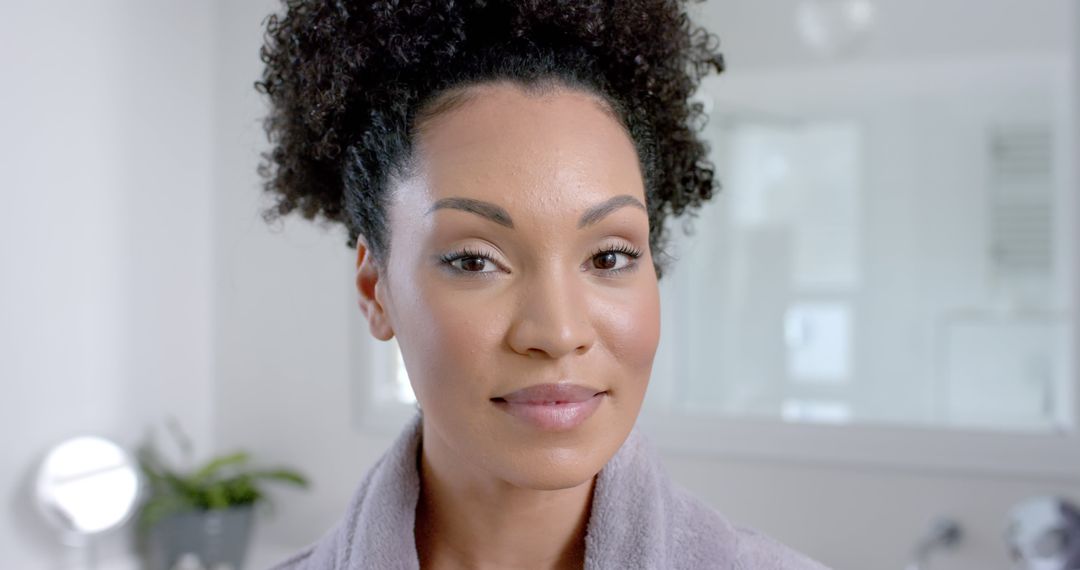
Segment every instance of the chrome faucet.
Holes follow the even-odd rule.
[[[932,554],[938,551],[951,549],[961,540],[962,533],[960,524],[952,518],[940,517],[932,521],[930,528],[917,544],[912,555],[912,560],[904,570],[927,570],[929,560]]]

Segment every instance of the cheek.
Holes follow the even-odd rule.
[[[419,279],[411,285],[416,293],[408,307],[402,307],[406,315],[399,334],[399,341],[413,387],[422,406],[434,405],[441,406],[450,402],[487,401],[477,395],[492,388],[493,361],[502,328],[499,308],[491,303],[479,304],[470,300],[483,297],[467,295],[450,287],[440,286],[437,279]]]
[[[631,374],[635,379],[647,381],[659,341],[660,323],[659,290],[654,285],[627,291],[616,299],[608,299],[606,303],[595,303],[593,306],[601,309],[595,317],[601,338],[624,373]]]

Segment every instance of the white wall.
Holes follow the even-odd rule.
[[[875,17],[879,23],[874,33],[853,58],[860,62],[887,62],[936,59],[947,53],[958,57],[1058,50],[1069,43],[1069,21],[1066,15],[1073,0],[1040,0],[1033,2],[1016,2],[1011,0],[873,0]],[[719,34],[729,69],[751,68],[802,67],[819,63],[820,59],[807,47],[796,33],[795,8],[802,0],[775,0],[767,2],[751,0],[706,0],[702,5],[691,3],[693,13]]]
[[[315,486],[305,493],[290,489],[275,493],[277,512],[262,511],[256,531],[258,543],[295,548],[323,533],[338,516],[364,470],[380,455],[390,441],[385,437],[363,435],[351,428],[351,384],[360,380],[350,378],[349,320],[362,318],[350,294],[352,258],[343,230],[326,231],[298,218],[289,218],[282,227],[268,227],[259,216],[259,210],[271,202],[263,199],[255,169],[265,138],[258,119],[263,111],[262,97],[251,87],[262,69],[257,56],[261,40],[261,22],[277,5],[271,0],[223,3],[219,14],[222,33],[216,72],[218,109],[215,136],[218,146],[218,189],[215,202],[218,348],[216,363],[216,424],[219,449],[245,448],[262,461],[296,467],[311,475]]]
[[[63,548],[35,512],[30,497],[35,467],[49,446],[71,436],[94,432],[133,447],[145,427],[171,412],[185,425],[200,451],[208,448],[211,434],[212,310],[211,262],[212,106],[213,13],[209,1],[174,3],[113,0],[106,2],[5,2],[0,27],[0,190],[3,196],[0,218],[0,376],[3,386],[0,410],[0,568],[57,568],[66,557]],[[106,538],[100,555],[107,562],[127,550],[124,534]]]

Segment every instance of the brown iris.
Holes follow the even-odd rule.
[[[467,257],[462,259],[462,269],[466,271],[471,271],[482,272],[488,260],[480,257]]]
[[[617,263],[617,254],[610,252],[606,252],[594,257],[594,265],[599,269],[612,269]]]

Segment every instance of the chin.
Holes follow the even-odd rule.
[[[556,490],[572,488],[588,483],[600,470],[604,465],[593,466],[593,462],[578,464],[554,465],[547,464],[532,470],[525,469],[515,466],[514,471],[503,477],[515,487],[536,490]]]
[[[553,448],[520,448],[510,455],[501,459],[498,469],[502,478],[516,487],[538,490],[556,490],[576,487],[589,482],[607,463],[618,449],[625,438],[619,438],[617,442],[606,436],[603,441],[593,442],[581,442],[571,447],[562,446]]]

